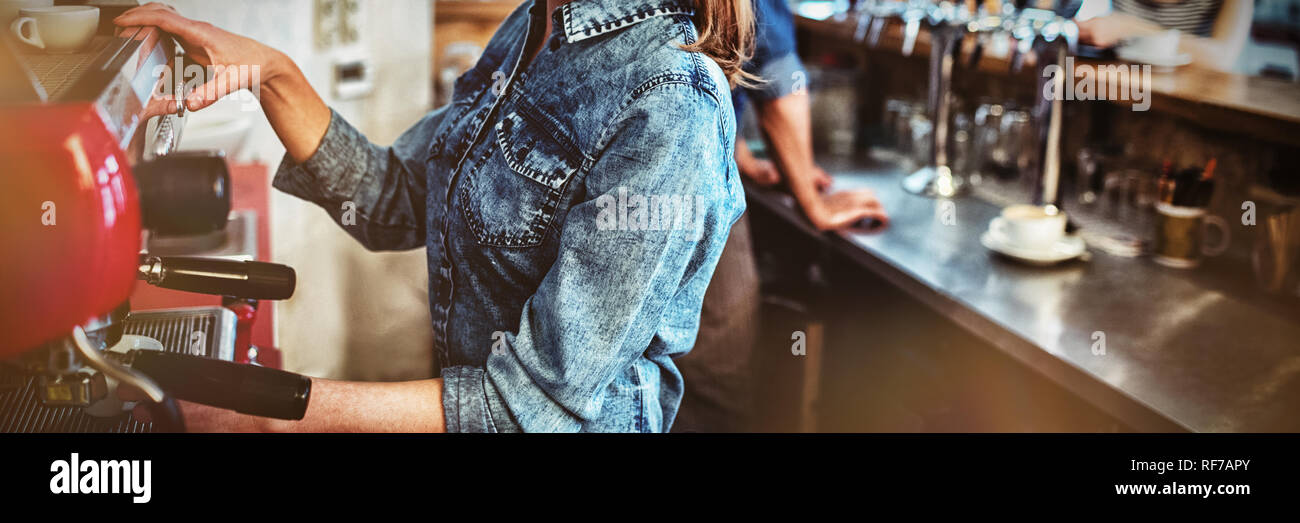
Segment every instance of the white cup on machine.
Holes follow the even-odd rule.
[[[1011,247],[1025,250],[1038,251],[1051,249],[1066,235],[1067,215],[1053,207],[1022,204],[1005,207],[1001,214],[991,225],[992,232],[1000,236],[1003,241]]]
[[[77,52],[85,47],[94,38],[99,22],[99,8],[91,6],[47,6],[19,8],[19,15],[10,25],[10,30],[18,40],[52,54],[64,54]]]

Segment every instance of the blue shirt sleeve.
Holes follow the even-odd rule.
[[[798,56],[795,35],[794,18],[785,0],[754,0],[756,27],[754,55],[744,68],[748,72],[761,78],[763,82],[757,86],[733,91],[733,99],[736,106],[737,122],[743,109],[743,101],[749,97],[760,103],[780,98],[804,89],[807,81],[807,72]]]
[[[402,135],[390,147],[376,146],[332,109],[328,129],[317,149],[309,159],[298,165],[286,152],[273,180],[273,186],[281,191],[318,204],[349,234],[370,250],[406,250],[425,246],[427,164],[427,149],[445,109],[441,108],[429,113]]]

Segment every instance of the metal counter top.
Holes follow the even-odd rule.
[[[889,226],[876,233],[837,233],[823,236],[858,262],[979,337],[1140,431],[1300,431],[1300,326],[1256,305],[1204,287],[1181,271],[1162,267],[1145,258],[1119,258],[1091,248],[1091,259],[1049,267],[1032,267],[992,254],[978,241],[999,207],[971,196],[951,200],[953,206],[945,209],[942,202],[905,193],[899,183],[904,173],[895,167],[872,161],[822,161],[822,166],[835,177],[835,188],[870,187],[876,192],[892,219]],[[747,186],[752,205],[761,205],[816,235],[788,195]],[[1105,355],[1094,355],[1094,336],[1104,332]],[[956,220],[940,220],[946,209]]]

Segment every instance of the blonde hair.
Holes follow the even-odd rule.
[[[751,0],[696,0],[695,22],[699,32],[699,39],[693,43],[683,46],[684,50],[701,53],[710,57],[722,70],[728,79],[730,87],[756,85],[759,81],[758,77],[742,69],[752,56],[754,47],[755,19]]]

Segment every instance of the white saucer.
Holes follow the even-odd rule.
[[[1143,64],[1149,64],[1155,67],[1164,68],[1172,68],[1186,65],[1192,63],[1192,56],[1188,53],[1180,53],[1176,55],[1166,56],[1157,56],[1141,52],[1125,47],[1121,47],[1116,50],[1116,56],[1122,60]]]
[[[1055,264],[1082,256],[1087,252],[1086,245],[1082,238],[1077,235],[1068,235],[1064,236],[1048,249],[1029,249],[1010,244],[1003,236],[993,232],[992,227],[980,237],[982,245],[993,251],[1029,264],[1045,266]]]

